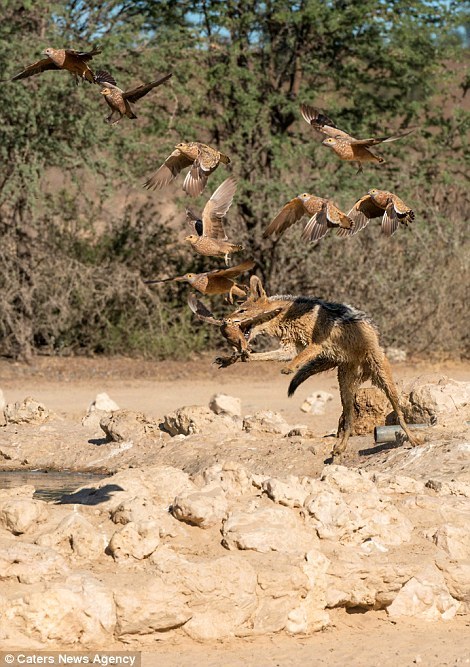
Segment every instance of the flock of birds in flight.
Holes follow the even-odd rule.
[[[396,232],[400,224],[407,225],[414,220],[414,212],[394,193],[373,188],[357,201],[346,215],[330,200],[307,193],[300,194],[285,204],[264,232],[264,238],[274,235],[279,237],[290,227],[307,216],[301,239],[311,242],[319,241],[331,228],[337,228],[337,235],[343,238],[355,235],[365,227],[371,219],[380,218],[383,233],[389,237]],[[246,287],[235,282],[235,278],[244,272],[253,269],[256,264],[252,261],[245,261],[233,267],[228,267],[230,255],[243,250],[243,246],[229,241],[224,226],[224,218],[233,201],[237,186],[236,180],[230,176],[214,192],[205,205],[200,218],[186,208],[187,221],[192,225],[194,233],[186,237],[185,241],[190,244],[196,253],[211,257],[224,257],[226,268],[195,274],[189,273],[164,280],[147,281],[148,284],[172,281],[187,282],[195,289],[204,294],[229,294],[229,300],[233,303],[233,296],[246,297]],[[151,82],[126,91],[119,88],[113,76],[105,70],[93,72],[88,63],[101,52],[98,48],[88,52],[48,48],[43,52],[44,58],[28,66],[10,80],[16,81],[50,70],[68,70],[73,76],[101,86],[101,92],[112,113],[105,120],[110,124],[116,124],[125,116],[133,120],[137,117],[130,106],[172,77],[171,73]],[[201,142],[179,143],[159,168],[144,184],[147,189],[163,188],[175,179],[183,169],[189,168],[183,183],[183,191],[191,197],[198,197],[205,188],[209,177],[221,163],[230,164],[230,158],[216,149]],[[332,120],[316,109],[303,103],[299,109],[305,121],[325,138],[321,143],[332,150],[341,160],[356,163],[360,173],[363,163],[371,162],[380,164],[386,161],[371,150],[374,145],[395,141],[407,135],[410,131],[392,136],[357,139],[336,126]]]

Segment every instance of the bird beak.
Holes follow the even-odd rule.
[[[186,236],[184,239],[185,242],[190,242],[191,237],[190,236]]]

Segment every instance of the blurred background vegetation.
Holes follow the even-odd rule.
[[[188,286],[148,287],[141,280],[215,268],[222,262],[193,255],[180,239],[187,232],[184,209],[188,202],[181,188],[182,178],[162,192],[148,193],[141,185],[181,140],[207,141],[232,157],[232,165],[218,169],[196,206],[202,204],[229,172],[239,179],[239,188],[228,218],[230,236],[245,243],[243,258],[252,257],[269,293],[307,294],[350,303],[369,312],[380,327],[383,342],[426,357],[463,357],[469,350],[469,199],[465,160],[468,156],[468,74],[469,18],[465,3],[433,0],[249,0],[158,1],[4,0],[0,5],[0,61],[4,79],[36,60],[47,46],[87,49],[98,44],[104,52],[91,63],[94,69],[109,69],[124,89],[171,71],[174,77],[135,106],[139,118],[110,127],[103,122],[108,110],[96,85],[76,84],[66,72],[48,72],[24,81],[3,83],[0,89],[0,355],[28,359],[34,354],[128,354],[157,358],[182,357],[217,343],[218,332],[195,321],[185,303]],[[332,198],[346,212],[371,186],[394,191],[416,210],[416,222],[390,239],[382,238],[377,220],[347,242],[330,235],[314,246],[300,242],[300,229],[292,228],[278,241],[261,239],[263,230],[282,205],[301,191]],[[380,148],[387,164],[367,167],[362,175],[322,146],[298,112],[301,101],[325,109],[338,125],[359,137],[393,133],[410,126],[419,128],[409,138]],[[229,311],[221,298],[210,304],[216,314]]]

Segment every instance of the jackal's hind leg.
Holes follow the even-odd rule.
[[[332,457],[333,461],[343,453],[353,429],[355,413],[354,412],[354,405],[356,392],[361,382],[361,375],[357,366],[350,364],[343,364],[338,367],[338,379],[343,412],[339,424],[339,430],[338,435],[341,435],[341,440],[333,447]]]
[[[299,353],[285,366],[281,369],[281,373],[286,374],[290,374],[294,372],[299,368],[307,363],[314,358],[320,355],[322,349],[320,345],[314,343],[309,345],[305,348]]]
[[[411,433],[405,421],[404,416],[399,404],[398,394],[395,383],[393,379],[389,362],[382,350],[380,350],[380,354],[375,354],[371,362],[372,380],[373,384],[382,390],[386,395],[396,413],[400,425],[412,447],[421,445],[422,441]]]

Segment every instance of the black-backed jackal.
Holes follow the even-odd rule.
[[[313,375],[334,368],[338,368],[338,378],[343,412],[339,422],[338,433],[339,441],[333,449],[333,459],[344,451],[353,428],[355,394],[361,383],[370,379],[373,384],[384,391],[397,415],[399,423],[413,447],[420,443],[409,431],[400,408],[396,386],[393,380],[389,363],[379,342],[378,330],[366,314],[348,305],[328,302],[317,298],[286,295],[267,296],[259,279],[254,275],[250,282],[250,296],[224,321],[239,326],[248,343],[261,333],[277,338],[280,344],[278,350],[248,354],[250,360],[273,360],[287,362],[281,373],[296,373],[289,386],[288,395],[292,396],[300,384]]]

